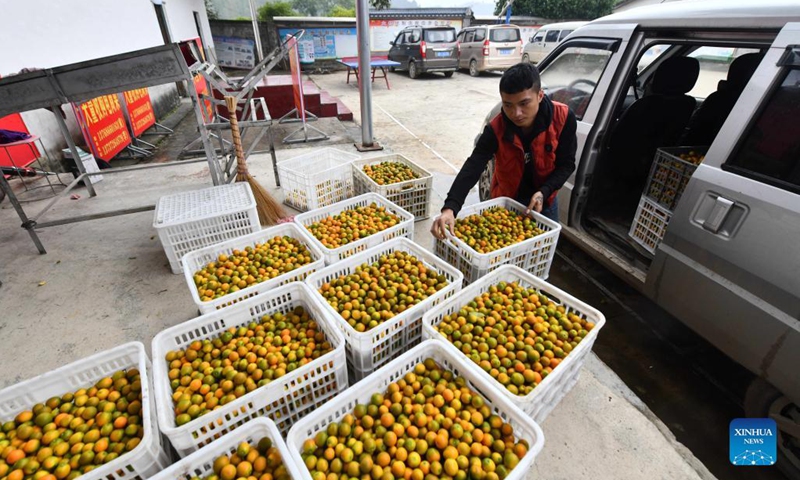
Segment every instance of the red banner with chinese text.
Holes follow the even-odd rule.
[[[124,98],[131,124],[133,136],[138,137],[150,127],[156,123],[154,112],[147,87],[129,91],[123,93]]]
[[[81,120],[83,124],[86,139],[90,146],[95,157],[108,161],[124,149],[132,142],[126,125],[118,96],[113,94],[99,97],[76,105]]]
[[[290,35],[288,39],[287,46],[289,50],[289,57],[295,107],[296,107],[298,116],[304,123],[306,119],[303,94],[302,81],[302,74],[299,61],[298,44],[296,38]]]
[[[203,94],[208,98],[210,95],[207,83],[201,74],[199,74],[194,77],[194,84],[198,97],[198,101],[200,101],[202,106],[201,110],[203,114],[205,121],[209,123],[213,122],[213,110],[211,101],[206,99],[202,99]]]

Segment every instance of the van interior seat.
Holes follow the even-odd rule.
[[[721,128],[763,57],[762,53],[750,53],[739,56],[731,63],[727,75],[727,79],[719,82],[717,90],[709,95],[691,118],[681,143],[685,145],[702,146],[710,145]]]
[[[670,57],[659,65],[653,76],[651,87],[651,93],[634,102],[621,116],[611,134],[608,146],[607,157],[608,172],[624,183],[624,189],[637,197],[643,190],[656,149],[660,147],[676,145],[687,125],[696,105],[696,99],[686,94],[693,89],[699,75],[699,61],[693,57]]]

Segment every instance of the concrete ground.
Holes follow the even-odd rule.
[[[129,341],[142,341],[150,352],[150,341],[159,331],[197,316],[184,277],[171,274],[152,222],[152,211],[43,229],[39,232],[49,254],[39,255],[7,201],[0,204],[0,244],[4,245],[0,275],[0,351],[4,352],[0,387],[8,386],[93,353]],[[542,425],[547,441],[533,468],[540,479],[710,479],[714,477],[611,370],[592,353],[577,384]],[[423,164],[436,174],[432,210],[438,212],[456,169],[469,154],[471,142],[486,112],[495,104],[498,75],[482,77],[475,82],[464,81],[470,77],[458,74],[451,79],[431,76],[415,82],[402,75],[390,75],[392,91],[376,81],[373,113],[376,139],[382,144]],[[99,197],[89,198],[81,188],[79,200],[63,200],[46,220],[152,203],[161,195],[211,185],[207,169],[203,164],[189,164],[165,169],[106,176],[98,186]],[[315,82],[335,96],[340,96],[359,118],[357,89],[346,85],[343,73],[314,77]],[[317,127],[336,134],[333,146],[352,151],[358,127],[333,120],[320,120]],[[282,193],[276,189],[268,154],[257,154],[250,159],[250,172],[280,200]],[[415,242],[431,249],[430,219],[415,224]],[[280,161],[323,145],[278,149]],[[447,81],[458,87],[451,98],[442,98],[437,83]],[[38,211],[42,202],[25,204],[30,213]],[[191,127],[182,139],[191,139]],[[406,89],[405,95],[392,95]]]

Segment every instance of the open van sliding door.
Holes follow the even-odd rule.
[[[605,107],[622,83],[618,70],[628,68],[632,38],[637,25],[633,24],[609,25],[583,26],[571,37],[562,43],[539,65],[543,87],[552,99],[569,105],[577,120],[577,135],[576,170],[558,193],[560,222],[566,227],[570,225],[569,220],[574,209],[573,202],[587,196],[590,182],[586,181],[585,172],[592,172],[596,153],[590,150],[595,141],[600,125],[604,125],[609,107]]]
[[[800,23],[788,23],[778,35],[711,146],[703,163],[697,168],[676,209],[647,276],[644,291],[660,305],[728,355],[778,388],[800,406],[800,197],[800,27]]]

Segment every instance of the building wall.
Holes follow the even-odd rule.
[[[5,76],[15,73],[24,68],[50,68],[162,45],[163,41],[152,0],[26,0],[22,1],[4,1],[0,18],[0,38],[3,46],[0,50],[0,75]],[[199,12],[205,41],[213,44],[203,0],[165,0],[165,6],[174,40],[196,38],[198,34],[193,12]],[[50,156],[60,157],[60,150],[66,146],[52,113],[44,110],[23,112],[23,118],[31,132],[41,136]],[[149,88],[157,119],[172,110],[179,100],[175,83]],[[71,107],[63,106],[73,138],[80,144],[84,143]]]

